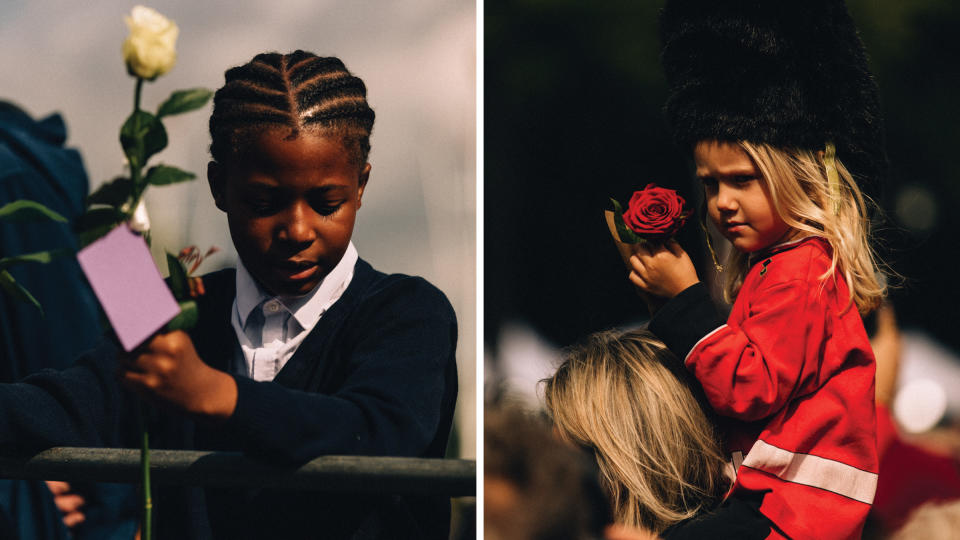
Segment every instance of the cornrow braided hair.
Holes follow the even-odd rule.
[[[314,53],[298,50],[290,54],[268,53],[258,54],[247,64],[226,70],[224,86],[214,94],[214,107],[209,124],[212,141],[210,151],[215,162],[237,156],[241,146],[253,135],[268,129],[290,129],[288,139],[296,138],[303,130],[318,129],[323,136],[338,136],[359,167],[366,163],[370,148],[369,139],[375,116],[366,99],[366,88],[362,80],[352,75],[337,57],[317,57]]]

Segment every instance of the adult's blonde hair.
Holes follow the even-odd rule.
[[[729,486],[723,470],[725,464],[714,427],[692,392],[683,371],[673,372],[669,366],[681,369],[679,360],[647,330],[627,332],[609,331],[592,334],[584,344],[567,350],[564,361],[552,377],[544,381],[546,406],[561,437],[592,450],[597,460],[602,485],[609,495],[617,523],[661,532],[670,525],[714,507]]]
[[[840,181],[831,186],[822,156],[809,150],[783,149],[769,145],[740,141],[739,145],[755,164],[768,190],[773,207],[788,226],[800,232],[824,238],[832,248],[832,262],[830,268],[819,279],[826,280],[839,272],[849,289],[848,307],[854,303],[861,314],[865,314],[878,307],[886,291],[885,285],[879,281],[877,259],[870,242],[870,222],[867,213],[868,201],[849,172],[839,159],[834,160]],[[726,300],[731,303],[738,293],[749,266],[749,255],[731,249],[724,290]]]

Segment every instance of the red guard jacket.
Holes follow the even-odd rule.
[[[848,289],[839,272],[821,281],[831,264],[831,246],[821,238],[810,237],[775,247],[754,257],[725,325],[717,313],[705,287],[700,283],[682,292],[657,313],[649,328],[668,345],[700,382],[709,403],[719,415],[724,444],[737,468],[737,477],[729,496],[761,500],[759,511],[772,522],[769,538],[787,537],[798,539],[859,538],[876,489],[878,468],[874,389],[875,367],[873,354],[856,306],[849,303]]]

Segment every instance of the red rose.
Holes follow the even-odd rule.
[[[623,216],[624,222],[632,231],[648,240],[657,240],[670,238],[682,227],[686,220],[690,216],[690,212],[684,210],[685,200],[674,190],[658,187],[651,182],[641,191],[636,191],[631,198],[627,209]]]

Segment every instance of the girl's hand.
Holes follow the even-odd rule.
[[[645,292],[652,295],[667,298],[672,298],[687,288],[699,282],[696,270],[688,255],[675,240],[671,240],[664,244],[643,243],[634,245],[634,253],[630,258],[631,272],[629,278],[632,283]]]
[[[85,504],[83,497],[73,492],[70,484],[60,481],[45,481],[53,496],[55,505],[62,514],[63,523],[71,530],[85,520],[85,516],[83,512],[83,508]]]
[[[179,330],[167,333],[159,333],[127,355],[122,354],[118,376],[122,384],[148,400],[170,405],[186,413],[217,419],[226,419],[234,412],[237,399],[237,388],[234,379],[226,373],[212,368],[205,364],[198,355],[190,338],[185,332]]]

